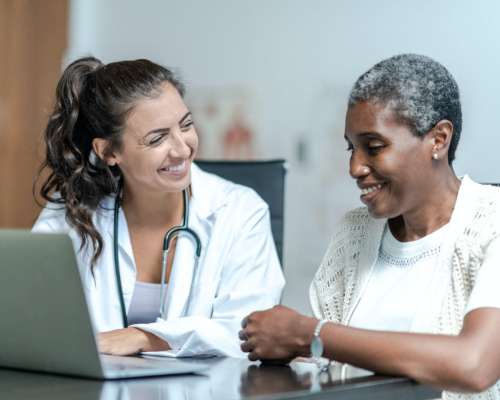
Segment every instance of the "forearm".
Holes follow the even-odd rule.
[[[141,333],[140,347],[139,352],[163,351],[166,351],[171,349],[170,345],[166,341],[154,334],[137,328],[132,327],[129,329],[134,329]]]
[[[99,333],[97,338],[99,351],[103,353],[117,355],[130,355],[148,351],[165,351],[171,349],[168,343],[152,333],[133,327],[127,327],[129,328],[118,329],[106,332]]]
[[[147,324],[133,325],[135,327],[155,335],[164,340],[168,344],[175,355],[181,357],[202,355],[223,356],[242,357],[243,355],[239,348],[238,332],[242,318],[230,318],[226,319],[216,318],[210,318],[199,316],[190,316],[158,321],[153,323]]]
[[[372,331],[352,328],[331,322],[324,325],[320,333],[324,346],[324,356],[345,363],[384,374],[407,376],[421,382],[452,391],[469,392],[479,392],[485,390],[500,379],[500,351],[498,331],[500,324],[500,312],[476,311],[467,316],[459,336]],[[271,309],[253,313],[246,317],[240,335],[242,340],[241,349],[249,354],[249,360],[281,360],[301,356],[310,356],[310,346],[318,320],[298,313],[284,306],[277,306]]]
[[[393,375],[403,375],[428,384],[444,389],[456,391],[478,391],[485,385],[477,380],[478,358],[472,349],[473,345],[466,337],[442,335],[384,332],[372,331],[347,327],[336,324],[326,324],[320,333],[325,346],[325,356],[336,360],[381,373]]]

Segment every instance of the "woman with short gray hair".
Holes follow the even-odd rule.
[[[347,373],[347,364],[384,374],[403,375],[443,389],[443,398],[500,398],[500,290],[500,189],[476,183],[466,176],[460,179],[455,175],[452,166],[462,127],[462,120],[459,91],[456,82],[444,66],[425,56],[405,54],[387,59],[377,64],[358,79],[350,93],[344,134],[350,153],[350,174],[356,181],[365,207],[350,211],[338,225],[329,247],[310,287],[310,298],[314,319],[282,306],[249,315],[244,321],[240,336],[243,350],[249,353],[249,359],[291,359],[297,356],[325,357],[343,364],[342,371]]]

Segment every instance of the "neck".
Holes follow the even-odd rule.
[[[183,192],[150,192],[138,191],[126,185],[126,181],[123,190],[122,206],[129,224],[137,226],[158,227],[177,225],[181,223],[182,217],[184,212],[183,201]]]
[[[451,173],[435,177],[432,181],[427,181],[425,192],[420,201],[422,205],[399,216],[389,220],[389,226],[394,236],[401,241],[411,241],[419,239],[435,231],[445,225],[450,221],[455,205],[461,182],[450,169]]]

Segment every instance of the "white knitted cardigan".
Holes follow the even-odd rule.
[[[440,266],[431,283],[430,290],[423,296],[411,328],[411,332],[421,332],[445,334],[458,334],[462,327],[466,306],[484,257],[485,250],[492,239],[500,236],[500,189],[490,186],[477,184],[465,175],[462,181],[453,213],[449,223],[448,234],[442,246],[438,261]],[[317,317],[348,325],[352,315],[366,287],[377,259],[383,233],[387,220],[372,218],[365,207],[354,210],[347,214],[339,224],[321,264],[310,287],[310,300],[313,313]],[[445,391],[442,395],[444,399],[500,399],[500,380],[487,391],[478,394],[458,394]],[[442,296],[442,286],[447,288],[445,296]]]

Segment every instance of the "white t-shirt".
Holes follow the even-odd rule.
[[[429,290],[429,286],[436,271],[441,245],[448,231],[448,224],[421,239],[409,242],[400,242],[392,234],[390,230],[386,225],[378,257],[368,284],[352,316],[349,325],[355,327],[377,330],[400,331],[410,331],[413,320],[424,297]],[[500,308],[500,291],[498,287],[500,283],[500,239],[495,239],[490,244],[486,252],[483,264],[478,274],[477,280],[468,302],[466,312],[483,307],[491,307]],[[439,292],[445,295],[446,286]]]

